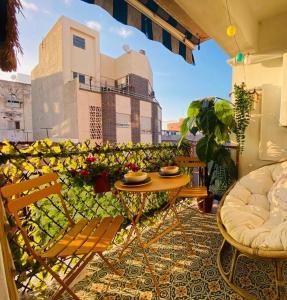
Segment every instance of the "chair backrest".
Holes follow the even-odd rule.
[[[181,168],[185,169],[189,175],[192,175],[192,180],[191,184],[194,186],[200,186],[205,185],[206,164],[206,163],[199,161],[199,159],[195,156],[177,156],[176,159],[176,164]]]
[[[66,217],[70,225],[73,225],[74,223],[69,213],[63,197],[61,193],[61,184],[57,182],[58,176],[56,173],[50,173],[45,175],[34,178],[17,183],[11,184],[5,186],[0,189],[0,193],[2,198],[7,201],[7,209],[14,217],[16,224],[20,231],[22,235],[28,251],[36,257],[37,255],[35,251],[33,243],[28,233],[27,229],[22,226],[22,224],[25,219],[22,218],[18,212],[35,203],[40,200],[44,199],[52,195],[58,195]],[[54,240],[52,239],[50,242]]]
[[[59,176],[55,173],[50,173],[45,175],[34,178],[17,183],[4,186],[0,190],[2,197],[7,200],[7,208],[9,212],[15,216],[19,211],[32,204],[51,195],[57,194],[59,197],[64,210],[66,216],[71,223],[71,218],[69,214],[63,198],[61,192],[61,184],[57,182]]]
[[[197,157],[193,156],[177,156],[176,158],[176,162],[179,167],[195,168],[202,167],[202,168],[206,167],[206,163],[199,161],[199,159]]]

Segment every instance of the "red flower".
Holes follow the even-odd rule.
[[[136,164],[132,163],[128,163],[124,166],[127,167],[130,171],[131,169],[134,173],[135,172],[139,170],[139,168]]]
[[[73,170],[70,170],[70,172],[73,177],[77,175],[77,171],[75,169],[71,169]]]
[[[85,170],[81,170],[80,173],[82,176],[86,177],[90,174],[88,170],[84,169]]]
[[[90,156],[86,158],[86,162],[89,163],[95,162],[96,160],[96,158],[92,156]]]
[[[107,177],[109,175],[107,171],[106,170],[102,170],[104,171],[101,171],[100,176],[105,177]]]

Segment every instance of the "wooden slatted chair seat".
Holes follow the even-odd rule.
[[[179,194],[179,197],[192,198],[192,197],[197,198],[204,198],[208,196],[207,187],[205,186],[201,186],[199,187],[186,187],[182,188],[182,189]]]
[[[62,257],[66,257],[74,255],[82,255],[94,252],[104,252],[108,247],[111,243],[119,229],[124,219],[121,215],[114,218],[110,217],[106,217],[102,219],[96,218],[89,221],[85,219],[81,219],[78,223],[71,227],[65,235],[59,240],[51,246],[48,250],[38,253],[41,257],[46,258]]]
[[[77,276],[80,272],[94,256],[96,253],[100,256],[111,270],[117,274],[120,275],[110,262],[102,254],[111,244],[115,236],[124,220],[123,216],[88,219],[82,219],[76,223],[71,218],[61,192],[61,184],[57,182],[58,178],[56,173],[51,173],[18,183],[5,186],[1,188],[1,197],[7,201],[7,209],[14,217],[17,225],[23,237],[28,253],[32,255],[58,282],[61,286],[54,294],[51,299],[59,299],[63,292],[67,291],[75,300],[80,298],[70,289],[69,285]],[[57,195],[61,202],[66,217],[68,221],[68,225],[65,230],[40,250],[34,248],[33,244],[26,230],[22,225],[22,221],[18,212],[40,200],[47,198],[52,195]],[[48,264],[46,260],[58,258],[72,257],[81,256],[79,260],[63,280]]]
[[[190,174],[192,175],[192,178],[191,185],[186,187],[182,188],[178,195],[178,197],[189,198],[206,198],[208,195],[207,187],[203,184],[205,184],[205,172],[206,164],[198,160],[198,158],[194,156],[180,156],[176,157],[176,162],[179,167],[182,168]]]

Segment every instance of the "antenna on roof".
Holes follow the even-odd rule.
[[[130,46],[128,44],[124,44],[122,47],[123,49],[126,53],[130,53],[131,51]]]

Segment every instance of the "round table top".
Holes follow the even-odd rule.
[[[190,182],[190,176],[183,174],[181,176],[173,177],[161,177],[158,172],[151,172],[153,173],[148,173],[148,175],[151,179],[151,181],[145,185],[139,186],[124,186],[120,180],[116,181],[115,183],[115,187],[117,190],[129,192],[158,192],[171,190],[176,189],[182,187],[186,185]]]

